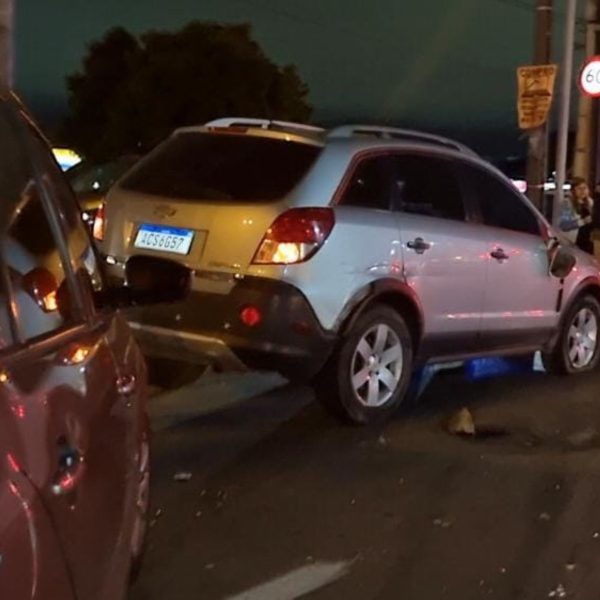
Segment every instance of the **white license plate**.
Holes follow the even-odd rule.
[[[143,224],[139,229],[134,244],[136,248],[146,249],[183,255],[188,255],[194,238],[194,232],[186,229],[162,226]]]

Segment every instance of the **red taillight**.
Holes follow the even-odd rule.
[[[253,259],[254,264],[292,264],[304,262],[313,256],[328,238],[335,224],[334,213],[330,208],[299,208],[289,210],[278,217],[267,231]]]
[[[96,213],[94,220],[92,233],[94,238],[99,241],[103,241],[105,234],[105,205],[106,204],[102,203]]]
[[[261,311],[256,306],[248,305],[243,308],[240,312],[240,318],[242,322],[245,325],[249,327],[254,327],[260,324],[262,320],[262,315]]]

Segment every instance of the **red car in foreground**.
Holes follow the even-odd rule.
[[[132,565],[140,559],[144,540],[149,484],[149,431],[145,408],[147,390],[145,363],[118,308],[128,305],[182,299],[189,285],[189,271],[162,261],[144,258],[130,260],[127,287],[109,289],[73,196],[41,135],[16,99],[0,89],[0,599],[7,600],[112,600],[125,597]]]

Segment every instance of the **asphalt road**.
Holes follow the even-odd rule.
[[[598,600],[600,590],[600,374],[564,379],[534,373],[468,383],[460,374],[440,374],[432,381],[416,408],[377,430],[343,426],[320,411],[308,389],[288,386],[240,402],[221,382],[206,391],[199,387],[152,401],[157,430],[154,440],[154,516],[144,568],[130,595],[131,600],[227,599],[270,600],[303,597],[320,600],[339,599],[464,600],[486,598],[513,599],[573,598]],[[444,427],[449,413],[464,404],[471,408],[479,434],[469,439],[449,434]],[[169,421],[167,412],[184,395],[186,410]]]

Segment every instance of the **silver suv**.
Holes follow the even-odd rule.
[[[230,366],[273,369],[292,379],[309,379],[326,405],[353,422],[364,423],[389,416],[404,399],[415,367],[428,363],[488,355],[516,354],[542,350],[548,368],[565,374],[591,370],[599,361],[600,280],[597,262],[562,239],[503,175],[459,143],[418,132],[368,126],[348,126],[329,131],[287,123],[246,119],[226,119],[177,131],[131,171],[112,190],[94,228],[114,278],[122,278],[127,259],[134,254],[164,255],[178,260],[195,271],[192,297],[187,302],[166,308],[140,309],[132,318],[140,340],[150,353],[187,360],[211,359]]]

